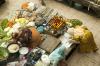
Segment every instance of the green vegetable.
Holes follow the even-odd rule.
[[[2,27],[0,27],[0,40],[3,41],[8,41],[12,38],[11,34],[9,37],[6,32],[3,31]]]
[[[70,23],[70,27],[75,27],[79,25],[80,26],[83,24],[80,20],[76,19],[71,19],[69,23]]]
[[[12,37],[13,36],[9,36],[5,35],[5,37],[1,40],[7,41],[11,39]]]
[[[5,28],[7,27],[8,19],[6,19],[2,20],[2,22],[0,24],[0,40],[5,41],[7,41],[11,39],[11,36],[7,36],[7,33],[5,32],[4,31]]]
[[[3,19],[0,26],[1,26],[4,31],[4,27],[5,29],[7,27],[8,19]]]
[[[9,54],[7,49],[2,47],[0,47],[0,60],[4,60],[8,58]]]
[[[6,34],[3,30],[1,26],[0,28],[0,39],[2,39]]]

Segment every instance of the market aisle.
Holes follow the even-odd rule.
[[[55,9],[60,13],[66,17],[69,18],[76,18],[82,21],[83,21],[83,22],[93,33],[96,43],[98,46],[98,48],[100,48],[100,37],[99,32],[100,34],[100,27],[99,29],[100,25],[100,18],[96,18],[85,13],[79,11],[75,9],[68,7],[70,6],[65,6],[64,4],[58,3],[52,0],[48,0],[46,1],[47,5],[48,6]],[[97,53],[83,54],[78,53],[77,51],[73,53],[73,55],[69,58],[68,62],[68,66],[100,66],[100,50],[98,50],[98,52]],[[4,18],[9,15],[13,13],[19,6],[22,2],[27,1],[35,2],[37,3],[40,1],[36,0],[7,0],[7,2],[2,6],[4,7],[0,7],[0,19]]]

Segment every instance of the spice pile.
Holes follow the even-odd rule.
[[[35,4],[31,2],[26,2],[21,4],[21,8],[18,10],[16,10],[16,15],[14,16],[10,19],[3,19],[0,25],[0,61],[3,62],[3,61],[7,62],[7,66],[59,66],[57,65],[62,66],[61,64],[65,65],[63,63],[59,64],[59,61],[63,60],[71,51],[78,43],[79,45],[79,51],[82,52],[95,52],[97,49],[96,45],[94,41],[92,33],[84,26],[83,26],[82,22],[77,19],[65,19],[63,16],[59,15],[58,14],[55,10],[41,5]]]

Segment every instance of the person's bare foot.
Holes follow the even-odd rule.
[[[59,60],[58,66],[68,66],[66,61],[65,60],[61,60],[60,62]]]

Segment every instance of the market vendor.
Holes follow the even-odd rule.
[[[92,32],[91,32],[84,26],[76,26],[74,29],[73,27],[74,31],[74,35],[73,39],[79,42],[80,42],[79,49],[79,51],[84,53],[85,52],[92,52],[93,50],[93,52],[97,51],[98,48],[97,47],[94,40]]]

